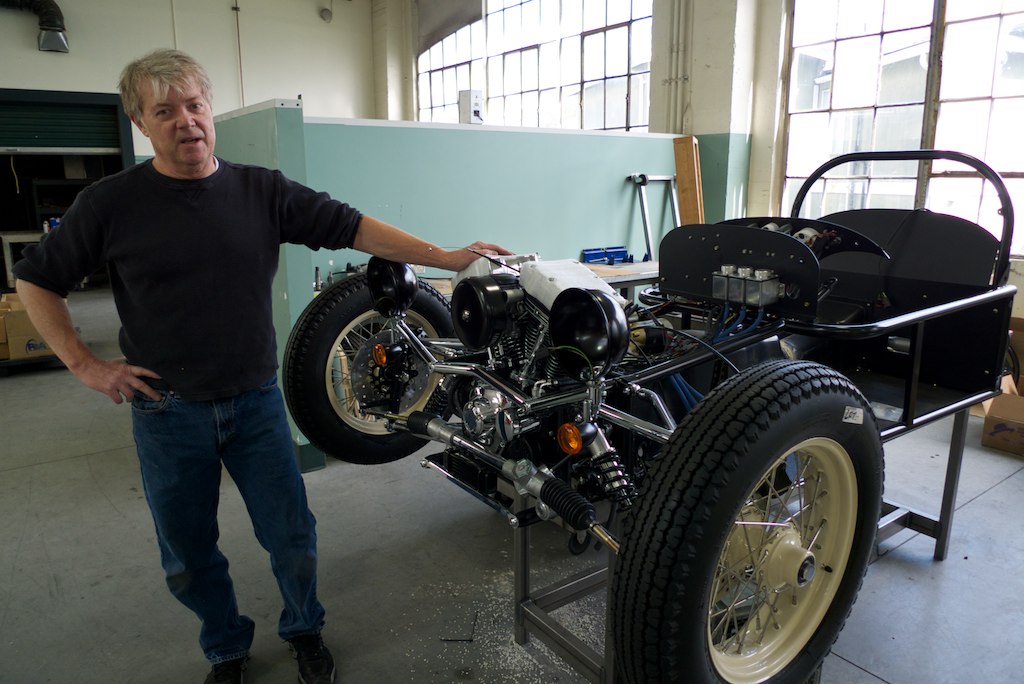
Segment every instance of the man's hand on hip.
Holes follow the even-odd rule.
[[[124,359],[111,361],[94,358],[74,369],[73,373],[83,384],[110,397],[115,403],[120,404],[126,399],[130,401],[136,392],[140,393],[154,400],[162,399],[160,393],[147,384],[142,378],[161,378],[158,374],[145,368],[128,364]]]

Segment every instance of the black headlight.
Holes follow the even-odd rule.
[[[410,307],[418,292],[418,283],[416,275],[408,264],[390,261],[372,256],[367,265],[367,282],[374,309],[385,317],[404,313]]]
[[[452,295],[451,304],[453,323],[457,336],[469,349],[476,350],[485,348],[495,343],[499,337],[511,324],[512,317],[510,306],[521,299],[522,293],[516,276],[505,273],[498,273],[487,276],[480,276],[463,279],[456,287]]]
[[[622,306],[610,295],[603,292],[578,288],[569,288],[558,294],[552,305],[550,315],[550,329],[551,337],[559,363],[567,373],[576,378],[599,377],[621,360],[628,346],[628,324]]]

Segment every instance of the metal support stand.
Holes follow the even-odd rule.
[[[646,251],[643,261],[651,261],[654,257],[653,242],[650,221],[650,215],[646,192],[646,186],[651,182],[666,182],[670,184],[671,199],[674,221],[673,228],[681,226],[681,218],[679,209],[676,177],[671,175],[650,175],[639,173],[634,173],[627,177],[627,180],[634,182],[638,194],[644,231]]]
[[[610,552],[608,565],[583,571],[540,590],[532,590],[530,578],[530,526],[520,526],[513,529],[513,553],[515,602],[514,635],[516,643],[522,645],[528,642],[531,635],[537,637],[578,672],[595,684],[615,684],[614,649],[610,647],[610,620],[605,619],[605,654],[601,655],[587,645],[552,616],[551,612],[597,591],[606,590],[614,559]],[[523,511],[529,503],[527,498],[517,494],[514,499],[514,511]]]
[[[944,560],[947,556],[955,507],[955,502],[962,465],[969,411],[969,407],[960,410],[955,415],[951,438],[943,492],[938,518],[883,500],[882,516],[878,524],[877,542],[883,541],[903,529],[910,529],[936,539],[934,554],[935,560]]]

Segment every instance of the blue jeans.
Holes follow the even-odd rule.
[[[137,394],[133,401],[133,427],[145,493],[153,516],[167,584],[172,594],[199,617],[202,623],[199,642],[207,658],[214,663],[246,655],[253,640],[254,621],[239,612],[227,560],[217,547],[219,533],[217,517],[222,462],[246,504],[259,543],[269,552],[273,571],[285,603],[277,629],[282,639],[320,632],[325,612],[316,595],[316,522],[308,506],[304,484],[297,466],[282,398],[275,378],[261,387],[230,398],[208,401],[187,401],[168,391],[159,402]]]

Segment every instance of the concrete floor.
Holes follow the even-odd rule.
[[[60,368],[18,369],[0,381],[0,682],[153,683],[201,682],[208,668],[196,644],[198,623],[165,590],[151,520],[143,497],[131,435],[129,409],[86,389]],[[585,681],[538,642],[518,647],[512,640],[511,533],[504,519],[409,458],[386,466],[356,466],[334,461],[305,477],[320,539],[319,594],[329,613],[324,634],[338,661],[339,681],[375,684],[397,682],[575,683]],[[858,602],[824,667],[823,682],[844,684],[901,683],[1019,682],[1024,655],[1024,458],[980,447],[981,420],[971,418],[949,559],[933,561],[933,540],[905,531],[884,543],[882,557],[869,568]],[[223,549],[230,560],[241,607],[258,622],[249,682],[295,682],[295,665],[274,632],[280,601],[265,554],[255,541],[244,508],[231,480],[225,478],[220,514]],[[887,445],[887,497],[929,512],[937,511],[951,420]],[[116,324],[107,291],[73,293],[70,306],[84,337],[100,355],[116,355]],[[533,528],[540,586],[596,559],[569,556],[563,535],[549,525]],[[600,644],[603,627],[603,598],[594,596],[557,614],[589,643]]]

